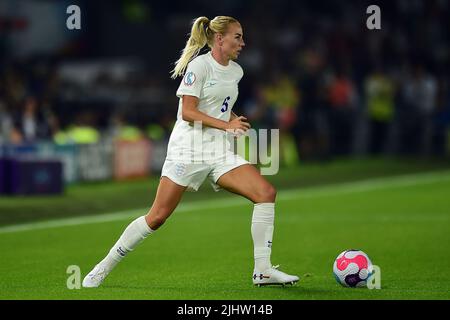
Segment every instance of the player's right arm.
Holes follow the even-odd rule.
[[[250,124],[246,121],[247,119],[242,116],[235,118],[229,122],[218,119],[210,116],[198,110],[199,99],[196,96],[184,95],[182,97],[182,120],[192,123],[196,121],[201,121],[202,125],[223,130],[241,130],[246,131],[250,128]]]

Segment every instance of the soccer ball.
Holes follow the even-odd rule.
[[[368,278],[370,277],[373,272],[373,266],[368,256],[364,252],[360,250],[351,249],[343,252],[338,255],[333,265],[333,272],[336,279],[338,283],[345,287],[366,287]]]

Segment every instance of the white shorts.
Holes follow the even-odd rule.
[[[217,160],[198,162],[189,162],[175,161],[166,159],[162,168],[161,177],[165,176],[177,184],[183,186],[187,187],[186,191],[198,191],[199,187],[202,185],[206,178],[208,178],[211,185],[216,192],[221,189],[219,185],[217,185],[217,180],[224,174],[239,166],[250,163],[237,154],[228,154],[226,160],[225,158]]]

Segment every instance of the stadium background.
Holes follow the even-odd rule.
[[[425,232],[416,247],[428,250],[427,258],[436,263],[427,241],[433,239],[449,247],[449,203],[445,196],[449,187],[450,126],[448,1],[233,1],[171,1],[169,5],[160,1],[77,1],[1,0],[0,5],[0,219],[2,243],[17,244],[19,234],[36,233],[36,245],[61,236],[59,247],[53,244],[49,251],[62,252],[69,247],[76,249],[76,238],[99,229],[64,230],[66,237],[41,230],[52,225],[66,226],[82,220],[63,220],[69,217],[104,217],[111,220],[135,215],[151,205],[178,104],[175,92],[179,82],[170,79],[169,72],[185,43],[192,19],[199,16],[232,15],[242,23],[246,46],[238,61],[246,73],[239,86],[240,95],[234,111],[247,117],[254,128],[280,128],[280,173],[267,178],[280,190],[298,191],[300,204],[281,194],[280,206],[297,213],[289,220],[306,218],[303,228],[339,235],[343,246],[352,246],[353,242],[342,240],[349,220],[361,227],[351,239],[381,256],[377,231],[403,235]],[[375,184],[393,180],[399,194],[367,194],[365,200],[347,199],[339,209],[327,196],[321,204],[303,203],[302,194],[325,187],[347,190],[348,183],[368,183],[376,178]],[[450,280],[444,277],[439,284],[433,283],[423,292],[415,287],[402,295],[394,280],[390,285],[394,291],[376,298],[449,298],[441,291]],[[233,202],[234,197],[225,192],[215,193],[204,186],[199,193],[185,195],[183,201],[221,212],[225,209],[214,208],[214,201]],[[325,295],[313,290],[306,295],[276,293],[275,298],[366,298],[370,296],[342,292],[319,276]],[[77,298],[64,291],[45,294],[38,289],[26,292],[5,279],[2,298]],[[103,244],[82,259],[83,272],[101,255],[126,223],[126,219],[102,230]],[[375,3],[381,7],[382,30],[368,30],[366,7]],[[205,290],[201,294],[161,292],[152,298],[218,298],[227,296]],[[68,30],[66,7],[76,3],[81,9],[81,30]],[[381,219],[391,219],[390,210],[397,206],[401,213],[394,222],[371,231],[371,217],[385,210]],[[287,255],[304,247],[307,254],[316,248],[312,242],[279,251]],[[243,226],[248,227],[249,207],[239,203]],[[176,237],[177,223],[186,223],[184,216],[167,227],[168,236]],[[121,293],[79,296],[95,298],[124,298]],[[327,261],[348,247],[330,248]],[[417,188],[416,203],[410,203],[408,188]],[[15,249],[29,255],[30,243],[24,242]],[[448,256],[433,265],[433,270],[448,266]],[[322,205],[327,207],[308,222],[308,216]],[[58,280],[63,287],[65,274],[60,265]],[[11,261],[20,259],[16,251],[10,250]],[[304,267],[315,268],[314,255]],[[2,265],[2,274],[10,271],[11,263]],[[246,293],[235,298],[255,298],[254,293]],[[286,247],[290,244],[289,231],[284,231]],[[341,223],[332,213],[347,216]],[[71,254],[68,264],[76,263],[76,255]],[[259,298],[273,298],[266,290]],[[149,297],[143,288],[138,298]],[[419,264],[413,274],[428,266]],[[194,220],[206,218],[190,213]],[[203,228],[211,227],[207,218]],[[279,220],[279,228],[283,231],[283,220]]]

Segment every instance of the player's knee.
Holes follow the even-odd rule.
[[[164,218],[158,217],[154,217],[151,221],[149,225],[149,226],[152,230],[156,230],[160,228],[164,223],[166,219]]]
[[[156,215],[156,216],[153,215],[149,217],[148,221],[148,225],[152,230],[156,230],[162,226],[165,222],[167,218],[163,216]]]
[[[156,230],[164,224],[171,212],[169,209],[165,208],[152,208],[148,215],[147,219],[146,219],[149,226],[152,230]]]
[[[276,197],[277,193],[277,191],[275,187],[269,184],[265,192],[266,192],[265,195],[270,202],[275,202]]]
[[[275,187],[270,184],[268,184],[262,187],[258,191],[257,195],[256,203],[260,203],[275,202],[277,192],[275,188]]]

